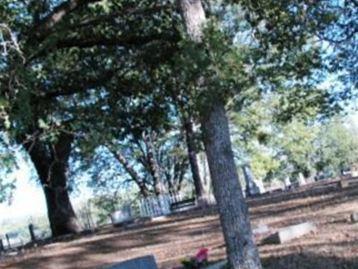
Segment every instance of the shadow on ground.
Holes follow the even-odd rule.
[[[134,227],[105,228],[93,234],[79,237],[32,249],[28,249],[25,253],[13,258],[0,258],[0,269],[101,269],[110,264],[140,256],[154,254],[161,269],[168,269],[178,265],[183,258],[192,255],[201,247],[209,247],[212,261],[224,259],[225,255],[225,248],[215,207],[211,207],[201,211],[194,211],[179,215],[172,216],[159,222],[146,222]],[[308,235],[288,244],[263,246],[259,247],[265,269],[358,269],[358,236],[356,228],[344,217],[349,215],[352,210],[358,206],[358,185],[352,185],[346,189],[339,189],[336,184],[324,184],[315,186],[309,190],[298,190],[285,193],[281,193],[249,200],[251,217],[254,227],[261,223],[277,228],[301,221],[302,216],[308,220],[320,223],[319,232]]]
[[[264,269],[358,269],[358,258],[352,259],[345,259],[340,257],[324,256],[317,255],[313,253],[294,253],[288,255],[277,257],[270,257],[263,260],[263,265]]]

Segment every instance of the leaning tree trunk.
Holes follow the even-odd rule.
[[[43,188],[46,200],[48,217],[53,237],[74,233],[78,233],[81,229],[71,203],[67,187],[67,177],[66,172],[68,165],[68,161],[71,149],[71,144],[73,140],[72,136],[65,134],[61,134],[58,139],[57,143],[53,144],[43,142],[38,140],[24,145],[37,171],[41,184]]]
[[[210,97],[211,102],[205,109],[201,110],[201,123],[203,131],[203,137],[215,196],[219,210],[221,225],[223,230],[228,258],[231,268],[236,269],[260,269],[261,265],[258,252],[254,243],[249,219],[247,206],[242,193],[234,160],[231,143],[228,120],[226,114],[224,103],[219,100]],[[202,4],[200,0],[178,0],[180,5],[181,10],[188,34],[194,42],[201,42],[202,32],[202,28],[205,22],[205,15]]]
[[[184,122],[184,126],[186,138],[187,148],[189,161],[192,175],[194,184],[196,197],[199,204],[204,203],[205,203],[206,199],[205,195],[205,191],[202,180],[201,179],[198,161],[197,156],[197,152],[196,147],[197,149],[195,138],[195,134],[193,128],[193,124],[191,120],[189,119],[185,119]]]
[[[207,155],[214,193],[218,206],[226,244],[228,258],[231,266],[235,269],[257,269],[261,268],[258,252],[253,240],[248,211],[242,192],[237,172],[231,145],[228,121],[226,116],[224,104],[216,101],[207,112],[202,114],[202,125],[204,136],[204,142]]]
[[[108,146],[109,150],[110,150],[117,160],[122,166],[127,173],[129,174],[132,179],[137,185],[139,189],[140,193],[143,197],[148,197],[150,193],[145,182],[145,179],[140,176],[136,171],[129,163],[125,157],[120,150],[115,150],[110,147],[112,146]]]
[[[148,168],[153,180],[153,186],[155,195],[158,196],[162,193],[161,182],[162,184],[161,178],[162,180],[161,170],[160,165],[159,165],[155,155],[155,151],[152,140],[151,133],[146,133],[148,134],[143,134],[143,140],[146,146],[147,153],[146,158],[148,166]]]

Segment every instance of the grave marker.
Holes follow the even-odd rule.
[[[358,223],[358,212],[355,212],[351,214],[351,219],[352,223]]]
[[[6,232],[5,236],[7,241],[8,249],[12,249],[11,248],[10,238],[8,234]]]
[[[111,220],[113,225],[122,224],[122,223],[130,221],[132,219],[132,215],[131,208],[128,204],[128,206],[123,206],[121,209],[114,212],[110,215]]]
[[[34,226],[33,224],[29,224],[28,228],[29,230],[31,241],[34,242],[36,241],[36,238],[34,230]]]
[[[265,192],[264,186],[254,179],[254,176],[249,165],[244,165],[242,168],[246,184],[246,195],[249,196],[253,196],[261,194]]]
[[[315,230],[316,228],[314,224],[310,222],[306,222],[299,224],[285,227],[281,229],[277,232],[268,237],[264,240],[264,243],[282,244],[283,243],[288,242],[294,239],[302,236],[311,232]]]
[[[346,189],[345,188],[349,187],[349,183],[348,180],[344,179],[341,179],[338,184],[340,185],[338,186],[342,189]]]
[[[113,265],[107,268],[108,269],[158,269],[155,259],[153,255],[148,255],[150,256],[145,256],[126,261],[116,264]]]
[[[302,173],[299,173],[298,178],[298,182],[299,186],[303,186],[307,184],[306,180]]]
[[[286,188],[286,190],[291,188],[291,182],[289,177],[287,176],[284,180],[285,190]]]
[[[0,253],[5,251],[5,248],[2,240],[0,237]]]

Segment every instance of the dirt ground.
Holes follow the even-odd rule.
[[[265,269],[358,269],[358,224],[353,224],[350,220],[350,214],[358,209],[358,180],[350,180],[350,187],[341,190],[334,181],[315,183],[302,188],[285,192],[279,192],[248,200],[253,228],[266,223],[273,232],[285,226],[306,221],[311,221],[317,224],[318,229],[310,234],[285,244],[262,244],[263,235],[256,236],[256,241],[259,246],[260,255]],[[218,218],[214,208],[211,209],[184,213],[135,226],[124,228],[104,228],[93,234],[80,237],[70,241],[54,243],[27,250],[15,257],[1,257],[0,268],[15,269],[101,269],[113,263],[143,255],[153,254],[158,262],[160,269],[168,269],[178,265],[182,259],[194,254],[201,247],[208,247],[211,261],[224,259],[225,255],[225,248]]]

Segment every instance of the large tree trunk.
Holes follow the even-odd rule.
[[[81,229],[71,203],[70,200],[67,187],[67,177],[66,172],[68,165],[68,161],[71,149],[71,144],[73,140],[72,136],[65,134],[61,134],[56,144],[50,144],[38,140],[25,144],[25,147],[36,169],[45,194],[49,222],[53,237],[74,233],[78,233]]]
[[[202,115],[202,125],[204,136],[204,142],[207,155],[214,193],[219,209],[221,224],[223,229],[226,245],[228,258],[231,266],[235,269],[259,269],[261,266],[257,249],[254,243],[250,224],[247,206],[244,199],[239,181],[231,145],[228,121],[225,112],[225,108],[223,103],[217,102]]]
[[[201,179],[198,161],[197,156],[197,148],[195,138],[195,134],[193,128],[193,124],[191,120],[189,119],[185,119],[184,122],[184,126],[186,138],[187,147],[190,166],[193,180],[194,184],[196,197],[199,204],[204,203],[205,203],[206,199],[205,195],[205,191],[202,180]]]
[[[201,113],[201,123],[203,131],[203,136],[215,197],[218,205],[221,223],[223,230],[229,263],[232,269],[260,269],[261,265],[258,252],[254,243],[249,219],[247,206],[244,199],[239,181],[233,154],[231,144],[228,120],[226,116],[224,103],[219,100],[210,97],[211,102]],[[202,28],[205,22],[205,14],[200,0],[178,0],[180,5],[181,10],[188,34],[193,41],[200,42],[202,35]]]

